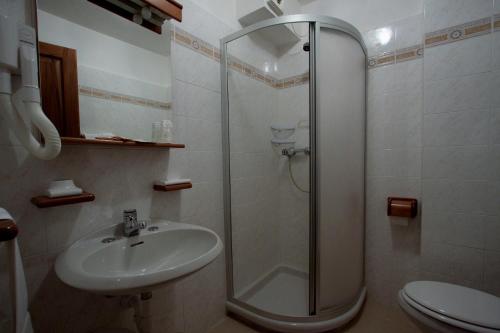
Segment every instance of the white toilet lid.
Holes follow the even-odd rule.
[[[429,281],[416,281],[407,284],[404,288],[405,294],[417,303],[426,308],[445,316],[461,321],[493,329],[500,329],[500,298],[477,290],[461,286],[446,283]]]

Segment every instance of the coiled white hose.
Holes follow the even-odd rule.
[[[18,112],[12,102],[12,95],[5,93],[0,93],[0,114],[5,116],[14,133],[19,140],[26,148],[29,152],[38,158],[45,160],[49,160],[57,157],[61,149],[61,142],[59,134],[56,128],[43,112],[42,108],[38,102],[26,101],[23,104],[27,117],[31,122],[41,133],[44,139],[44,144],[41,144],[33,135],[31,131]]]

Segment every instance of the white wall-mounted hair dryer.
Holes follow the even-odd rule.
[[[19,24],[13,17],[3,16],[0,12],[0,115],[9,125],[18,139],[26,148],[29,152],[40,159],[49,160],[57,157],[61,149],[61,140],[58,132],[52,122],[47,118],[42,109],[38,81],[38,69],[36,39],[36,33],[34,29],[24,24]],[[12,88],[12,81],[17,76],[21,77],[21,88],[13,93]],[[44,140],[43,144],[33,136],[32,127],[38,128]]]

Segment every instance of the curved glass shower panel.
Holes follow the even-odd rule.
[[[365,123],[365,74],[366,58],[361,44],[348,33],[325,27],[321,28],[318,40],[319,47],[317,67],[321,69],[317,76],[317,163],[318,200],[317,215],[318,221],[319,265],[318,276],[321,289],[317,296],[317,309],[319,313],[351,306],[354,300],[358,299],[364,283],[364,223]]]
[[[309,42],[309,23],[295,23],[285,26],[272,26],[258,30],[227,43],[227,80],[230,178],[230,198],[232,258],[232,290],[235,299],[261,311],[286,316],[307,316],[309,312],[309,151],[309,53],[304,50],[304,44]],[[296,32],[301,41],[286,41],[292,31]]]

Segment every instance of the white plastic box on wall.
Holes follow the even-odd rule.
[[[279,4],[277,0],[238,0],[236,6],[236,12],[240,23],[244,26],[248,26],[260,21],[291,13],[293,12],[292,0],[283,0]],[[281,25],[267,28],[259,32],[262,37],[270,41],[279,48],[292,45],[300,41],[300,37],[287,25]]]

